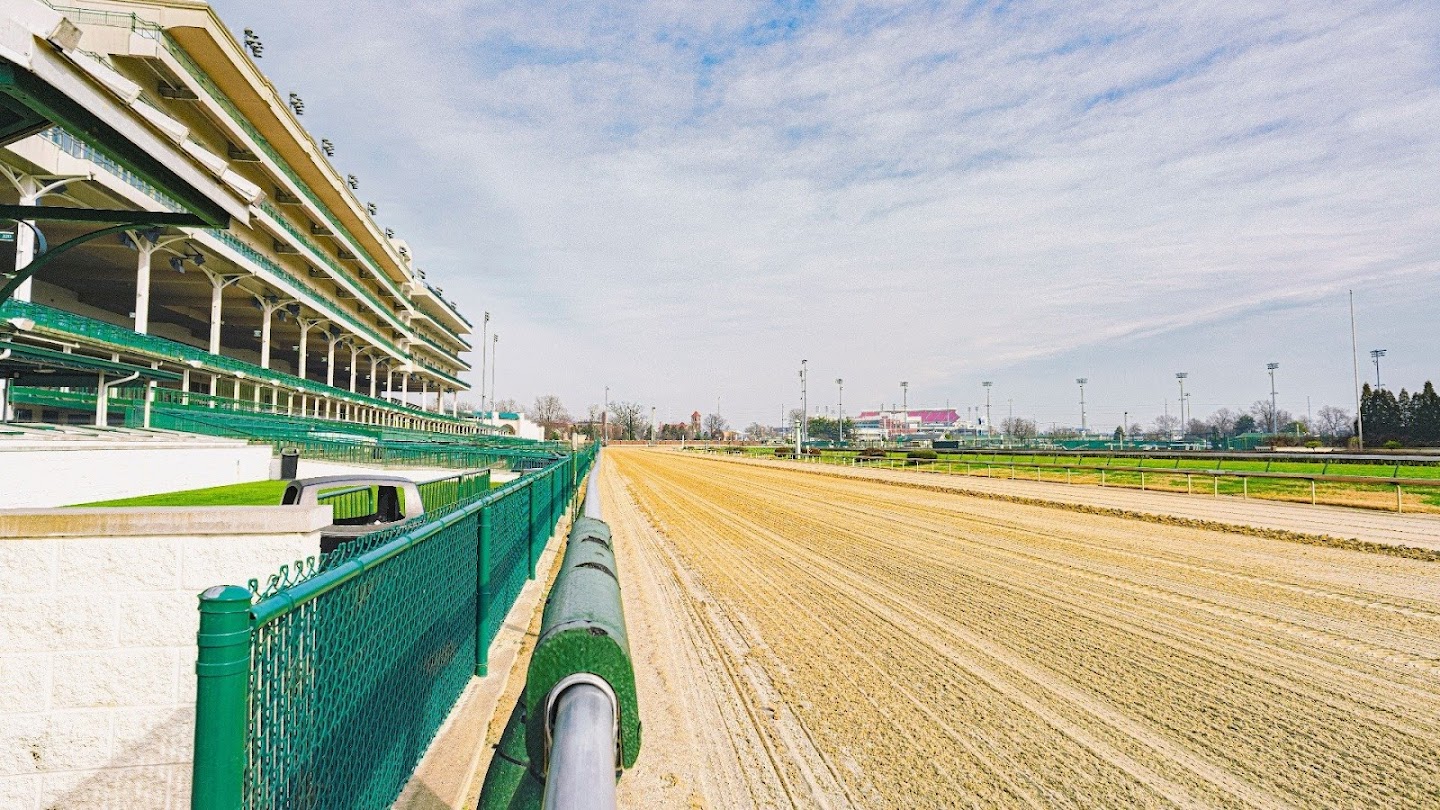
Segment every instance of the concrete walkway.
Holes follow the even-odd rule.
[[[1119,510],[1155,516],[1275,530],[1440,551],[1440,515],[1408,515],[1337,506],[1299,504],[1274,501],[1161,492],[1148,492],[1123,488],[1103,488],[1096,485],[986,478],[959,474],[852,467],[814,463],[726,458],[730,462],[794,467],[821,474],[892,481],[958,491],[1027,498],[1060,504]]]

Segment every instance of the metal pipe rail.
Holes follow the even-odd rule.
[[[1213,496],[1220,496],[1219,484],[1222,479],[1237,479],[1242,485],[1241,498],[1250,498],[1249,483],[1251,479],[1264,480],[1306,482],[1310,484],[1310,504],[1320,504],[1316,484],[1327,483],[1393,487],[1395,494],[1395,512],[1404,513],[1404,489],[1440,489],[1440,479],[1411,478],[1233,470],[1206,468],[1047,464],[936,459],[915,459],[892,457],[877,457],[871,458],[810,456],[795,459],[802,462],[860,467],[911,468],[918,472],[947,473],[956,474],[956,465],[963,465],[965,469],[958,473],[969,477],[977,467],[984,470],[986,478],[993,478],[995,470],[1008,470],[1010,479],[1016,479],[1018,470],[1033,471],[1036,481],[1042,481],[1041,474],[1046,471],[1063,472],[1066,477],[1064,483],[1072,483],[1071,476],[1075,473],[1100,476],[1100,486],[1117,485],[1106,481],[1109,473],[1139,474],[1139,490],[1147,490],[1146,475],[1160,479],[1184,477],[1186,481],[1186,494],[1194,494],[1192,483],[1194,477],[1210,477]]]
[[[593,676],[581,675],[567,678],[554,686],[546,697],[546,718],[549,753],[542,807],[551,810],[614,810],[616,806],[616,774],[621,767],[617,751],[618,709],[613,692],[605,681]],[[599,459],[588,476],[584,504],[584,517],[595,520],[602,520],[599,484]]]
[[[584,517],[602,521],[602,516],[599,489],[599,460],[597,455],[596,462],[587,479],[584,507]]]
[[[551,693],[552,710],[549,718],[551,741],[542,805],[545,810],[613,810],[617,807],[616,776],[619,766],[617,751],[617,709],[615,699],[603,680],[585,678],[573,683],[561,683]]]

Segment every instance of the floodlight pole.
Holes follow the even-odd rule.
[[[993,381],[983,381],[981,385],[985,388],[986,398],[986,433],[987,439],[993,438],[993,431],[991,415],[991,394],[990,390],[993,384]]]
[[[844,434],[843,399],[843,378],[836,378],[836,383],[839,390],[838,392],[839,402],[838,409],[839,441],[842,445],[845,441]]]
[[[485,412],[486,392],[486,379],[488,356],[488,323],[490,319],[490,314],[487,310],[483,315],[482,328],[482,366],[480,378],[481,387],[480,390],[480,408],[481,412]]]
[[[902,381],[900,385],[902,389],[902,425],[901,429],[902,435],[908,435],[908,381]]]
[[[797,458],[802,454],[804,442],[808,431],[807,361],[802,359],[799,375],[801,391],[801,415],[796,424],[796,454]]]
[[[1271,391],[1270,434],[1274,435],[1277,430],[1276,394],[1275,383],[1275,372],[1279,365],[1278,363],[1272,362],[1267,364],[1267,369],[1270,375]]]
[[[1188,375],[1188,372],[1177,372],[1175,375],[1179,384],[1180,398],[1180,411],[1181,433],[1183,436],[1186,423],[1186,404],[1184,386],[1184,382]]]
[[[1076,381],[1079,386],[1080,392],[1081,426],[1081,432],[1082,436],[1088,435],[1084,394],[1085,386],[1088,382],[1088,378],[1077,378]]]
[[[1383,349],[1376,349],[1370,351],[1376,371],[1376,390],[1383,388],[1380,371],[1380,360],[1387,354],[1387,350]]]
[[[1357,438],[1357,449],[1364,450],[1363,425],[1363,406],[1360,380],[1358,370],[1358,344],[1356,335],[1353,292],[1353,288],[1349,293],[1350,322],[1352,334],[1352,365],[1354,376],[1354,386],[1357,409],[1356,414]]]

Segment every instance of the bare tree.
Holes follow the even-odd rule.
[[[1001,429],[1003,434],[1019,440],[1029,440],[1035,438],[1038,433],[1037,425],[1034,420],[1027,419],[1020,417],[1010,417],[1001,421]]]
[[[1316,416],[1318,431],[1321,436],[1328,438],[1344,438],[1349,436],[1353,429],[1352,418],[1348,410],[1334,406],[1323,406],[1317,411]]]
[[[1178,416],[1167,414],[1163,414],[1156,417],[1154,423],[1155,427],[1154,434],[1156,438],[1167,439],[1174,435],[1177,432],[1180,425],[1180,420]]]
[[[709,437],[715,439],[723,439],[725,431],[728,429],[728,423],[726,419],[719,414],[713,413],[705,416],[703,425],[704,433]]]
[[[1272,432],[1272,426],[1275,431],[1281,430],[1292,422],[1293,418],[1289,412],[1278,407],[1272,412],[1272,406],[1270,400],[1257,400],[1252,405],[1249,410],[1255,421],[1258,430],[1266,432]]]
[[[1225,406],[1214,411],[1206,421],[1206,426],[1222,437],[1228,437],[1234,435],[1238,415]]]
[[[558,438],[572,422],[572,418],[558,396],[552,395],[541,395],[536,398],[534,405],[533,418],[545,431],[547,438]]]
[[[752,440],[761,441],[770,438],[773,432],[770,427],[763,425],[758,422],[752,422],[744,431],[747,437]]]
[[[512,398],[495,401],[490,408],[495,411],[517,413],[522,410],[517,401]]]
[[[633,440],[642,434],[645,424],[644,416],[645,408],[642,404],[626,401],[611,402],[609,412],[613,419],[615,430],[619,432],[624,439]]]

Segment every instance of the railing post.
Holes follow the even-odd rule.
[[[537,536],[539,529],[539,521],[537,517],[537,499],[536,494],[540,484],[540,480],[532,480],[527,488],[528,496],[528,531],[527,535],[528,579],[535,579],[538,555],[536,550]],[[544,477],[543,472],[537,475]]]
[[[199,595],[200,624],[197,639],[197,683],[191,807],[195,810],[237,810],[242,806],[245,764],[252,632],[250,621],[251,592],[247,588],[236,586],[214,586]]]
[[[476,583],[477,602],[475,640],[475,674],[482,677],[488,674],[488,645],[485,638],[485,627],[490,599],[491,582],[490,577],[493,528],[492,507],[487,505],[480,510],[477,540],[478,545]]]

